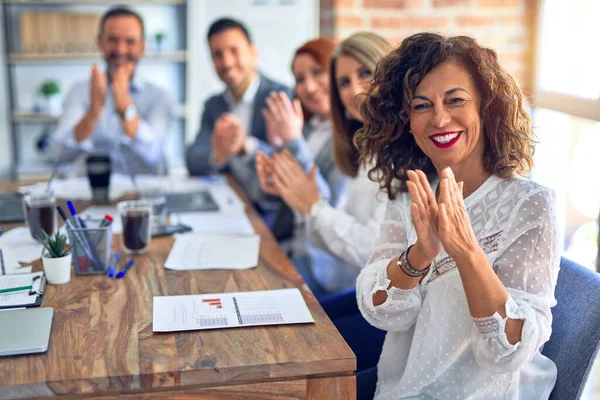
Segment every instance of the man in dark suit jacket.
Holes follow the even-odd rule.
[[[255,166],[255,153],[259,150],[269,154],[273,151],[267,140],[265,121],[261,111],[265,106],[265,101],[271,92],[284,91],[291,96],[291,90],[283,85],[273,81],[258,72],[255,67],[258,54],[247,30],[240,22],[230,19],[220,19],[212,24],[208,33],[208,40],[214,65],[219,77],[227,86],[226,91],[207,100],[204,107],[200,129],[194,144],[187,149],[186,158],[187,167],[191,175],[204,175],[229,170],[246,191],[249,197],[259,208],[261,212],[275,211],[281,207],[281,199],[265,195],[260,187]]]

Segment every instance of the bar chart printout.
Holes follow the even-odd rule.
[[[314,321],[298,288],[275,290],[199,295],[175,296],[155,296],[153,303],[153,331],[160,332],[240,327],[248,326],[306,323],[313,323]]]

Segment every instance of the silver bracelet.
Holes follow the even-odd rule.
[[[413,268],[408,261],[408,253],[412,246],[411,245],[401,254],[397,263],[398,267],[407,275],[413,277],[420,277],[424,275],[430,270],[431,264],[422,270],[418,270]]]

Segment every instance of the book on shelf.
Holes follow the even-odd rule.
[[[25,54],[34,53],[39,52],[38,44],[37,19],[37,13],[29,12],[24,12],[19,15],[19,22],[21,45],[21,52]]]
[[[60,53],[64,52],[65,43],[64,34],[64,14],[55,12],[44,13],[45,25],[44,23],[45,41],[50,53]]]
[[[79,36],[79,14],[70,13],[65,15],[64,21],[65,39],[65,52],[72,53],[77,51],[77,39]]]
[[[19,15],[21,54],[37,54],[91,53],[96,51],[96,38],[101,16],[99,14],[64,12],[23,12]]]

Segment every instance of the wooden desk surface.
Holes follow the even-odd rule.
[[[72,273],[71,281],[63,285],[47,285],[42,306],[54,308],[55,312],[48,352],[41,354],[0,358],[0,399],[57,396],[108,398],[119,394],[127,398],[179,398],[290,399],[349,399],[355,397],[355,356],[335,328],[256,212],[248,207],[247,212],[254,228],[261,237],[260,262],[257,268],[243,271],[212,270],[204,271],[173,271],[164,269],[163,264],[173,243],[172,237],[153,239],[147,253],[136,257],[135,265],[124,279],[116,280],[101,276],[79,276]],[[240,328],[169,333],[152,333],[152,302],[154,296],[194,294],[291,288],[299,287],[316,324]],[[14,189],[16,185],[3,184],[0,190]],[[41,270],[41,264],[37,260],[33,270]],[[113,245],[119,244],[117,236]]]

